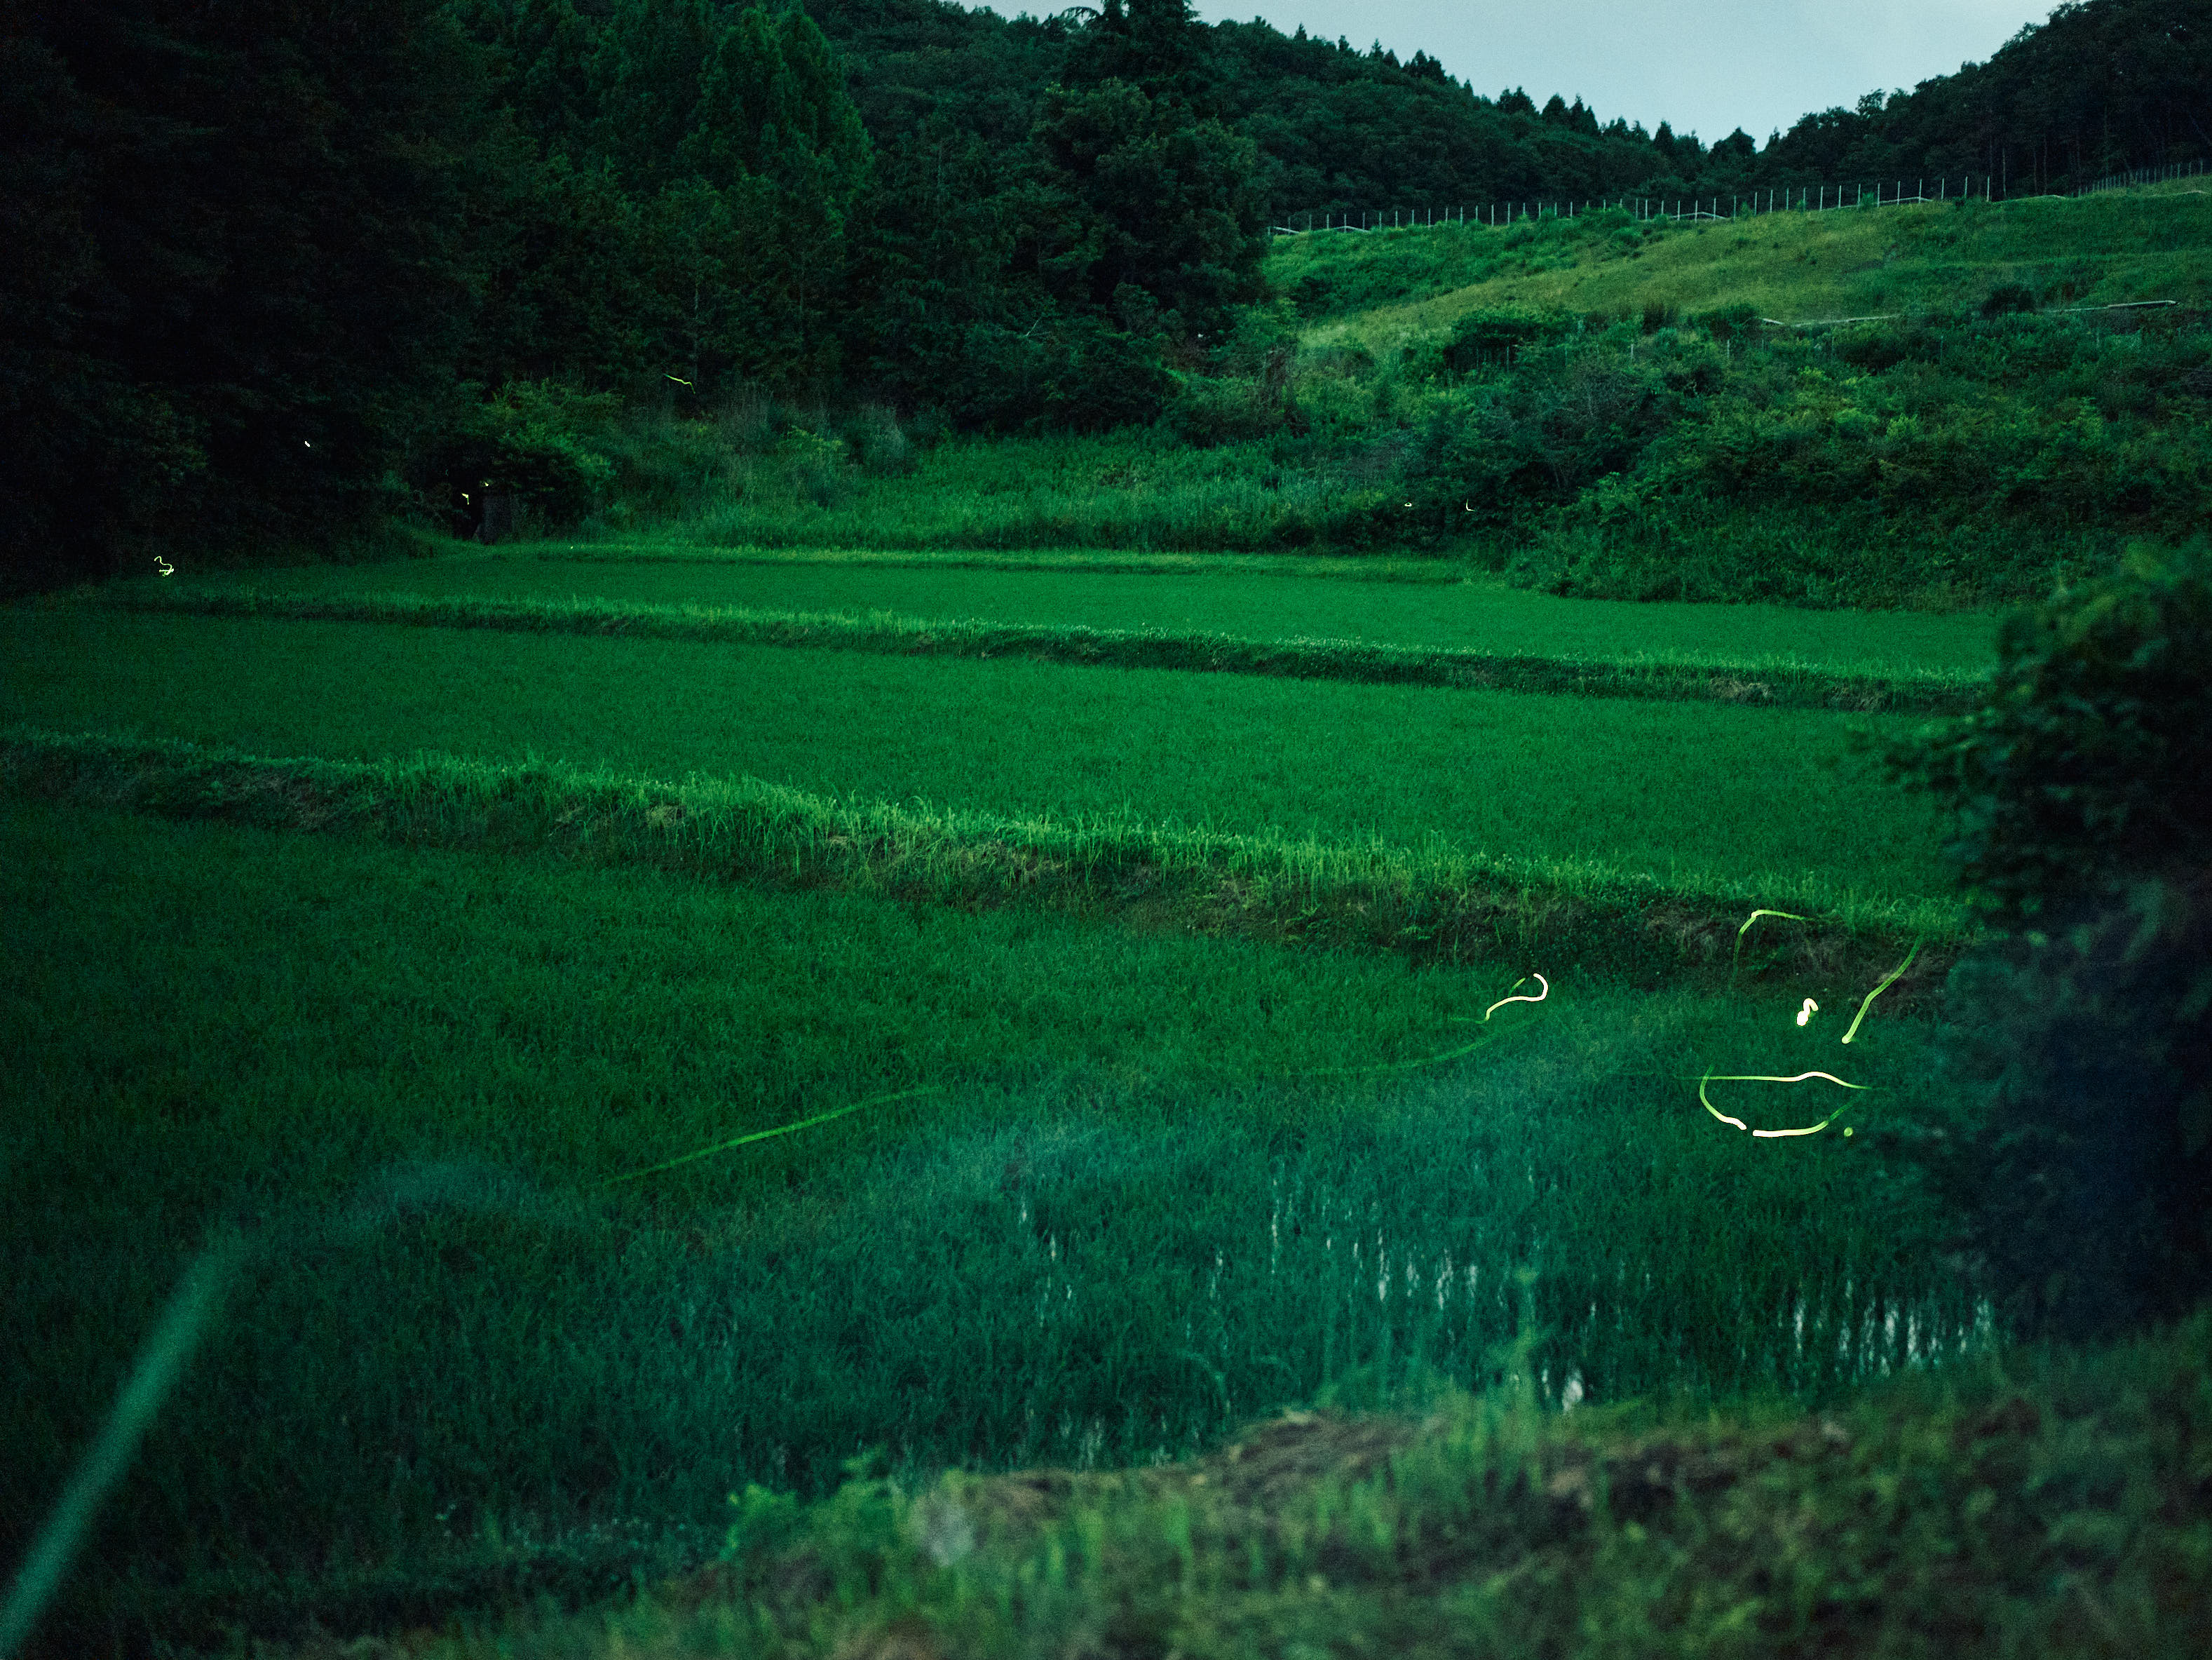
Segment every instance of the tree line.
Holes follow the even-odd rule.
[[[1155,418],[1179,369],[1203,368],[1264,287],[1260,265],[1272,214],[1536,197],[1707,193],[1816,173],[2021,169],[2056,183],[2204,149],[2205,30],[2183,0],[2104,0],[2062,10],[1977,70],[1804,121],[1762,151],[1741,131],[1716,143],[1601,118],[1578,101],[1474,93],[1436,63],[1249,24],[1198,25],[1184,0],[1113,0],[1051,18],[1010,18],[928,0],[0,0],[0,538],[11,586],[51,586],[217,543],[237,555],[373,540],[398,514],[450,509],[494,476],[557,492],[562,406],[590,398],[709,409],[743,385],[873,396],[970,430],[1105,428]]]

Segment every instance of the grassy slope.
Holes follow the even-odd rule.
[[[733,1561],[657,1587],[634,1607],[451,1636],[428,1633],[386,1651],[422,1660],[660,1660],[678,1656],[872,1657],[878,1660],[1112,1653],[1233,1658],[1374,1652],[1427,1656],[1777,1657],[1821,1653],[2176,1660],[2197,1654],[2212,1605],[2212,1462],[2203,1354],[2212,1325],[2203,1315],[2173,1339],[2097,1357],[2018,1356],[1941,1383],[1900,1377],[1832,1414],[1807,1419],[1770,1409],[1680,1416],[1640,1408],[1552,1420],[1530,1414],[1512,1390],[1479,1399],[1457,1391],[1395,1415],[1300,1412],[1252,1426],[1214,1456],[1167,1468],[1091,1476],[1049,1468],[982,1481],[957,1475],[924,1490],[860,1480],[801,1517],[756,1496]]]
[[[1563,973],[1545,1003],[1497,1010],[1495,1046],[1455,1060],[1510,975],[1101,928],[1016,911],[973,915],[854,895],[767,893],[684,879],[16,804],[0,811],[0,1043],[26,1063],[5,1073],[6,1442],[0,1509],[15,1555],[190,1254],[220,1221],[268,1231],[307,1225],[382,1173],[445,1168],[461,1208],[389,1209],[362,1239],[283,1250],[247,1284],[145,1447],[63,1632],[98,1606],[182,1639],[225,1614],[270,1631],[307,1607],[339,1628],[398,1625],[516,1588],[592,1596],[673,1553],[694,1562],[732,1483],[823,1492],[860,1439],[890,1447],[911,1482],[943,1464],[1133,1463],[1215,1448],[1237,1423],[1413,1342],[1463,1379],[1513,1324],[1508,1270],[1539,1260],[1535,1305],[1559,1335],[1534,1360],[1556,1404],[1570,1367],[1592,1402],[1680,1387],[1725,1396],[1777,1378],[1819,1399],[1966,1335],[1972,1316],[1937,1266],[1898,1250],[1917,1204],[1836,1134],[1756,1142],[1699,1110],[1696,1076],[1833,1066],[1835,1031],[1800,1033],[1773,1000],[1639,995]],[[1878,1008],[1850,1052],[1849,1118],[1911,1110],[1926,1089],[1925,1031]],[[596,1184],[739,1134],[921,1083],[942,1090],[611,1189]],[[1716,1091],[1733,1110],[1790,1122],[1837,1104],[1740,1085]],[[1378,1252],[1420,1295],[1376,1299]]]
[[[119,730],[230,744],[266,754],[366,758],[428,749],[504,762],[537,756],[662,778],[752,776],[838,797],[934,804],[1020,817],[1116,818],[1319,840],[1446,848],[1621,871],[1691,891],[1757,890],[1824,908],[1858,897],[1937,898],[1946,889],[1931,811],[1885,787],[1847,740],[1854,724],[1894,731],[1899,719],[1672,702],[1563,700],[1520,694],[787,651],[766,648],[348,624],[52,611],[0,618],[11,678],[0,690],[0,717],[57,730]]]
[[[2203,257],[2212,244],[2212,198],[2112,193],[2094,198],[1777,215],[1732,224],[1669,228],[1634,251],[1602,240],[1569,246],[1558,269],[1505,272],[1422,299],[1316,322],[1305,334],[1310,349],[1356,343],[1378,353],[1447,327],[1459,315],[1490,306],[1638,316],[1649,303],[1673,307],[1684,314],[1743,304],[1782,321],[1975,306],[1996,285],[2022,282],[2042,289],[2070,282],[2081,305],[2168,299],[2201,306],[2212,300],[2212,276]],[[1469,228],[1389,233],[1349,250],[1336,241],[1302,240],[1274,254],[1269,274],[1281,286],[1295,285],[1305,263],[1332,259],[1390,261],[1395,241],[1456,237],[1468,267],[1484,261],[1497,232]]]
[[[1647,304],[1688,313],[1746,303],[1783,320],[1976,306],[1997,285],[2015,281],[2077,296],[2074,303],[2168,298],[2198,306],[2212,298],[2212,196],[2114,192],[2089,199],[1775,215],[1731,225],[1672,228],[1619,240],[1588,222],[1496,229],[1472,226],[1277,240],[1267,265],[1277,290],[1296,296],[1306,277],[1328,274],[1344,303],[1304,325],[1309,368],[1322,368],[1340,348],[1364,348],[1387,368],[1397,351],[1441,334],[1468,311],[1498,306],[1641,317]],[[1350,421],[1356,442],[1323,457],[1261,438],[1194,447],[1152,432],[1038,439],[954,439],[922,453],[903,477],[794,475],[788,457],[732,461],[720,483],[689,495],[675,523],[617,513],[601,528],[607,534],[724,546],[965,550],[1109,550],[1120,560],[1165,550],[1246,551],[1327,544],[1382,509],[1395,423],[1365,381],[1346,391],[1322,373],[1300,395]]]
[[[1182,575],[913,568],[836,559],[574,561],[551,550],[464,552],[405,564],[256,572],[248,581],[261,590],[323,595],[390,592],[514,599],[585,598],[629,604],[728,606],[1085,627],[1203,631],[1244,637],[1334,639],[1573,658],[1666,657],[1762,668],[1788,663],[1861,673],[1985,672],[1995,666],[1995,617],[1990,614],[1812,612],[1771,605],[1715,606],[1566,599],[1513,588],[1497,580],[1425,582],[1325,581],[1305,575],[1319,560],[1257,573],[1194,569]],[[182,580],[164,587],[188,593],[196,585]]]

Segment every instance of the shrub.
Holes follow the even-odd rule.
[[[2033,923],[2044,908],[2112,900],[2129,880],[2212,864],[2212,544],[2201,539],[2185,550],[2162,550],[2138,544],[2113,574],[2005,621],[1999,637],[2000,664],[1985,707],[1974,714],[1928,727],[1884,752],[1893,779],[1935,796],[1954,818],[1946,854],[1959,867],[1970,896],[2002,927]]]
[[[1491,309],[1471,312],[1459,319],[1443,349],[1442,365],[1461,374],[1487,366],[1504,367],[1509,361],[1544,345],[1555,344],[1574,331],[1577,319],[1563,313],[1545,314]]]
[[[513,497],[521,518],[543,528],[565,526],[582,519],[603,500],[617,473],[605,439],[618,400],[610,395],[589,395],[553,382],[514,383],[470,411],[434,453],[432,490],[452,530],[471,535],[483,521],[487,496],[502,493]]]
[[[1917,1170],[1954,1222],[1936,1243],[1958,1254],[2012,1341],[2106,1341],[2190,1313],[2212,1290],[2212,880],[2202,871],[2181,879],[2140,882],[2123,903],[2090,910],[2060,933],[2006,936],[1963,958],[1950,976],[1939,1064],[1954,1088],[1923,1092],[1909,1121],[1872,1127],[1868,1146],[1878,1156]]]
[[[1947,848],[1971,898],[2000,928],[1993,943],[1963,959],[1951,977],[1946,1065],[1979,1104],[1940,1125],[1887,1127],[1871,1145],[1923,1170],[1959,1220],[1955,1235],[2015,1335],[2097,1340],[2188,1311],[2212,1283],[2212,551],[2203,542],[2178,551],[2136,548],[2114,573],[2007,621],[2000,637],[2000,666],[1983,710],[1929,727],[1884,751],[1893,776],[1944,801],[1954,822]]]
[[[1716,342],[1747,342],[1761,338],[1764,326],[1757,309],[1747,303],[1694,314],[1689,320],[1692,325],[1703,330]]]
[[[971,330],[957,380],[944,387],[943,401],[956,423],[965,428],[1000,431],[1100,431],[1152,423],[1162,412],[1173,392],[1175,381],[1161,362],[1158,342],[1115,331],[1092,317],[1051,317],[1022,333],[997,325],[978,325]]]

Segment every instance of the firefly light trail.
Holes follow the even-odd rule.
[[[613,1178],[599,1185],[605,1187],[635,1180],[677,1167],[746,1144],[790,1133],[850,1114],[866,1107],[921,1095],[941,1093],[939,1086],[926,1085],[872,1098],[793,1123],[739,1136],[651,1167]]]
[[[1706,1097],[1706,1085],[1712,1081],[1763,1081],[1793,1084],[1817,1077],[1850,1090],[1866,1090],[1873,1087],[1849,1083],[1823,1072],[1810,1071],[1790,1077],[1705,1074],[1699,1085],[1699,1099],[1714,1118],[1739,1129],[1748,1129],[1744,1122],[1721,1113]],[[1815,1125],[1803,1128],[1773,1130],[1748,1130],[1756,1138],[1778,1138],[1807,1135],[1823,1130],[1832,1119],[1833,1115]],[[1847,1137],[1853,1133],[1848,1126],[1844,1132]]]
[[[1709,1100],[1705,1089],[1711,1081],[1757,1081],[1793,1084],[1817,1077],[1850,1090],[1866,1090],[1873,1086],[1851,1084],[1823,1072],[1813,1071],[1790,1076],[1705,1074],[1699,1083],[1699,1101],[1717,1120],[1743,1131],[1749,1129],[1744,1122],[1720,1112]],[[1875,1000],[1905,973],[1915,958],[1922,941],[1916,939],[1905,959],[1865,996],[1850,1026],[1840,1041],[1850,1044]],[[1794,1137],[1818,1133],[1833,1121],[1833,1114],[1815,1125],[1802,1128],[1778,1130],[1748,1130],[1749,1134],[1760,1138]],[[1737,938],[1738,962],[1743,935],[1759,917],[1770,915],[1800,921],[1808,919],[1771,909],[1753,911],[1739,929]],[[1796,1016],[1797,1026],[1805,1027],[1820,1006],[1813,998],[1806,997]],[[1854,1131],[1848,1126],[1843,1132],[1848,1138]],[[1732,964],[1731,986],[1736,976]]]
[[[1901,976],[1916,956],[1921,941],[1917,939],[1905,960],[1866,996],[1851,1025],[1841,1040],[1842,1043],[1850,1044],[1874,999]]]
[[[1500,1034],[1493,1031],[1465,1046],[1436,1055],[1408,1061],[1362,1067],[1321,1068],[1290,1074],[1294,1077],[1343,1076],[1359,1075],[1418,1068],[1466,1055],[1487,1045]],[[1544,989],[1537,996],[1510,995],[1491,1005],[1480,1018],[1480,1022],[1486,1022],[1497,1008],[1513,1002],[1540,1003],[1548,997],[1548,982],[1540,973],[1515,981],[1515,988],[1533,976]],[[1465,1023],[1467,1017],[1456,1018]]]
[[[1792,920],[1810,920],[1802,916],[1772,909],[1755,909],[1739,928],[1731,969],[1730,983],[1733,987],[1740,964],[1741,951],[1744,935],[1751,926],[1762,916],[1772,916]]]

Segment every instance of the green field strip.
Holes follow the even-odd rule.
[[[1312,581],[1448,587],[1467,580],[1460,564],[1434,557],[1397,557],[1378,555],[1306,553],[1262,554],[1098,551],[1081,548],[941,551],[872,548],[752,547],[684,544],[675,541],[555,542],[541,545],[519,544],[517,555],[556,562],[908,569],[1177,576],[1229,574],[1276,576]],[[507,554],[464,556],[499,559]]]
[[[1597,1402],[1785,1386],[1812,1407],[1907,1359],[1868,1310],[1917,1313],[1923,1363],[1972,1332],[1973,1304],[1920,1236],[1911,1195],[1875,1183],[1866,1128],[1926,1104],[1935,1031],[1881,1004],[1851,1054],[1861,1137],[1760,1143],[1717,1127],[1696,1104],[1698,1070],[1788,1073],[1807,1037],[1778,1003],[1625,988],[1562,970],[1545,1004],[1498,1007],[1492,1048],[1443,1066],[1315,1080],[1312,1069],[1416,1059],[1460,1043],[1522,969],[1451,970],[990,907],[923,906],[500,852],[501,791],[477,794],[489,836],[470,850],[103,809],[98,795],[161,782],[143,745],[94,760],[92,794],[0,801],[0,1043],[9,1136],[0,1432],[19,1449],[17,1537],[39,1519],[209,1231],[231,1224],[273,1245],[171,1396],[67,1597],[88,1655],[138,1619],[175,1641],[411,1614],[422,1586],[452,1600],[615,1592],[665,1525],[726,1530],[732,1488],[822,1494],[860,1444],[882,1447],[908,1491],[944,1470],[1128,1465],[1219,1447],[1245,1415],[1304,1402],[1370,1358],[1415,1353],[1465,1381],[1515,1323],[1499,1286],[1538,1252],[1549,1415],[1570,1365]],[[1379,1212],[1392,1263],[1451,1264],[1449,1305],[1376,1289],[1346,1236]],[[941,1088],[632,1183],[607,1183],[707,1146],[925,1083]],[[315,801],[314,780],[232,778],[278,827]],[[366,1515],[389,1523],[372,1558],[348,1554]],[[330,1223],[367,1208],[374,1222],[340,1249]],[[222,1521],[243,1511],[264,1531],[239,1541]],[[654,1449],[611,1468],[610,1444]]]
[[[1923,714],[1960,713],[1974,706],[1982,682],[1961,676],[1929,673],[1893,678],[1835,674],[1790,663],[1707,662],[1658,656],[1607,660],[1517,657],[1338,640],[1252,640],[1212,635],[1017,625],[976,620],[767,611],[691,605],[648,605],[578,599],[508,599],[392,593],[355,595],[277,593],[254,588],[137,589],[113,593],[104,602],[116,609],[283,620],[441,626],[535,634],[599,635],[961,658],[1022,657],[1044,662],[1590,696],[1706,700],[1784,708]]]
[[[1922,952],[1892,998],[1900,1006],[1933,985],[1974,933],[1960,906],[1946,901],[1856,901],[1831,909],[1786,884],[1688,891],[1599,865],[1111,824],[1068,823],[830,800],[750,778],[672,782],[546,763],[503,767],[431,754],[369,763],[259,756],[190,743],[15,729],[0,732],[0,788],[23,798],[290,830],[352,834],[405,845],[549,854],[774,886],[831,887],[951,905],[1028,903],[1194,931],[1407,955],[1423,963],[1573,961],[1633,981],[1725,973],[1746,918],[1762,905],[1802,906],[1807,915],[1762,961],[1791,960],[1858,979],[1887,971],[1915,939]]]
[[[538,758],[654,779],[753,777],[838,800],[878,800],[1026,819],[1113,823],[1597,865],[1693,892],[1761,884],[1785,909],[1832,910],[1856,900],[1948,899],[1953,889],[1934,806],[1886,782],[1862,742],[1909,732],[1911,719],[1674,700],[1574,699],[1504,691],[837,652],[683,641],[138,613],[62,606],[0,612],[0,722],[222,744],[256,753],[372,762],[425,750],[506,765]]]
[[[381,564],[307,567],[238,578],[146,579],[134,589],[248,586],[294,593],[401,593],[508,599],[565,599],[865,615],[884,611],[908,617],[1229,635],[1248,640],[1324,639],[1474,652],[1486,655],[1594,660],[1649,657],[1719,665],[1788,665],[1855,677],[1981,676],[1995,669],[1997,613],[1868,612],[1752,604],[1724,605],[1567,598],[1519,587],[1450,565],[1450,581],[1379,582],[1214,566],[1206,561],[1150,572],[1000,567],[981,560],[936,566],[830,556],[769,559],[601,556],[585,560],[527,548]]]

